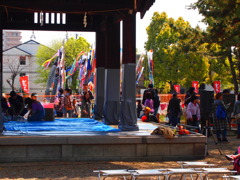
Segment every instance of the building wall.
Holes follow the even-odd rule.
[[[27,76],[29,76],[29,87],[30,93],[36,92],[36,93],[40,94],[44,94],[45,92],[45,87],[41,84],[36,84],[35,82],[39,75],[37,72],[37,70],[39,66],[36,62],[36,57],[32,55],[30,55],[16,48],[13,48],[4,52],[3,53],[3,91],[4,93],[8,93],[12,90],[10,86],[7,82],[7,80],[11,78],[12,73],[10,69],[11,66],[15,71],[18,67],[21,71],[15,79],[15,85],[16,91],[19,91],[21,88],[19,80],[20,74],[24,74],[23,73]],[[20,57],[25,57],[26,59],[26,64],[24,65],[20,65]]]
[[[21,37],[21,33],[20,31],[10,30],[4,30],[3,33],[3,50],[9,49],[10,48],[14,46],[16,46],[22,43],[21,41],[22,35]]]

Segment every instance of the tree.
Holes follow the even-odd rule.
[[[71,66],[75,59],[78,53],[82,51],[87,52],[90,50],[90,45],[85,38],[81,37],[77,38],[79,39],[70,38],[63,44],[62,41],[58,40],[54,40],[50,43],[49,47],[45,46],[40,46],[37,53],[37,63],[41,66],[44,62],[52,57],[61,47],[63,45],[65,50],[66,56],[65,54],[65,59],[66,67],[71,67]],[[46,84],[48,78],[49,70],[50,69],[45,69],[41,67],[39,70],[38,71],[40,75],[39,74],[39,79],[36,80],[36,83],[42,83]],[[73,86],[71,86],[72,89],[76,89],[76,87],[73,82]],[[75,76],[74,75],[73,81],[75,82],[77,77]],[[53,61],[52,64],[54,61],[53,59]]]
[[[238,85],[240,81],[240,32],[239,34],[240,28],[240,4],[239,0],[221,0],[223,1],[215,0],[199,0],[189,7],[193,9],[198,9],[199,13],[204,17],[203,21],[208,25],[207,32],[208,32],[207,41],[210,43],[218,43],[221,49],[222,58],[223,60],[225,56],[228,59],[230,71],[232,76],[232,82],[234,85],[234,90],[237,95],[238,91]],[[237,75],[238,72],[238,77]]]
[[[9,79],[6,79],[7,84],[8,83],[12,90],[15,90],[16,89],[15,84],[16,77],[17,77],[24,68],[25,67],[21,67],[19,60],[12,59],[8,59],[4,61],[4,63],[7,67],[8,65],[9,71],[10,69],[11,74]]]
[[[147,28],[148,40],[146,43],[145,48],[148,50],[152,49],[154,53],[153,55],[154,63],[154,80],[158,85],[161,81],[162,84],[169,83],[172,91],[174,91],[173,84],[181,84],[186,86],[190,86],[192,80],[197,80],[201,82],[204,82],[208,74],[208,61],[204,54],[197,52],[203,49],[202,43],[201,42],[202,32],[199,27],[192,28],[188,22],[184,21],[181,17],[176,20],[172,18],[168,18],[167,13],[161,13],[155,12],[153,16],[150,24]]]

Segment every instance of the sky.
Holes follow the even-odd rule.
[[[161,13],[162,12],[166,12],[168,16],[173,18],[176,19],[179,17],[183,17],[184,20],[189,21],[192,27],[196,27],[198,24],[201,28],[205,28],[204,24],[200,22],[202,18],[199,14],[197,10],[187,10],[186,7],[192,3],[196,2],[198,0],[155,0],[155,2],[148,12],[147,11],[143,19],[140,19],[140,15],[138,12],[137,16],[136,37],[136,47],[138,51],[143,53],[145,52],[144,47],[144,45],[147,40],[147,38],[146,27],[150,24],[153,13],[157,11]],[[74,36],[75,38],[76,33],[80,36],[86,38],[89,43],[94,46],[95,44],[95,33],[81,32],[69,32],[63,31],[59,32],[53,31],[34,31],[34,35],[35,35],[37,41],[42,44],[46,45],[50,45],[51,40],[56,39],[62,39],[66,38],[66,33],[68,33],[68,37]],[[33,31],[22,31],[22,42],[25,42],[29,40],[33,32]]]

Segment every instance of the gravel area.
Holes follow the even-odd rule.
[[[93,173],[93,170],[106,169],[143,169],[166,168],[177,168],[181,166],[178,163],[173,161],[153,162],[97,162],[93,162],[37,162],[15,163],[0,163],[0,180],[6,180],[15,179],[20,180],[24,179],[31,180],[92,180],[97,179],[97,173]],[[232,170],[233,166],[229,161],[225,159],[224,155],[220,155],[212,137],[208,137],[209,144],[209,155],[204,159],[197,161],[206,161],[217,165],[217,167],[226,167]],[[229,143],[220,143],[220,145],[225,154],[230,154],[234,153],[239,145],[239,139],[236,139],[236,136],[229,136]],[[140,179],[157,179],[157,177],[145,177]],[[218,179],[220,178],[214,177],[209,178],[212,179]],[[122,179],[120,178],[106,178],[109,179]],[[174,177],[170,179],[178,179]]]

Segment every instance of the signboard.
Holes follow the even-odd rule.
[[[195,89],[195,91],[194,92],[198,94],[199,93],[199,89],[198,85],[199,87],[199,82],[197,81],[192,81],[192,87],[196,88]]]
[[[27,94],[29,94],[29,81],[28,76],[23,76],[19,78],[20,83],[23,91]]]

